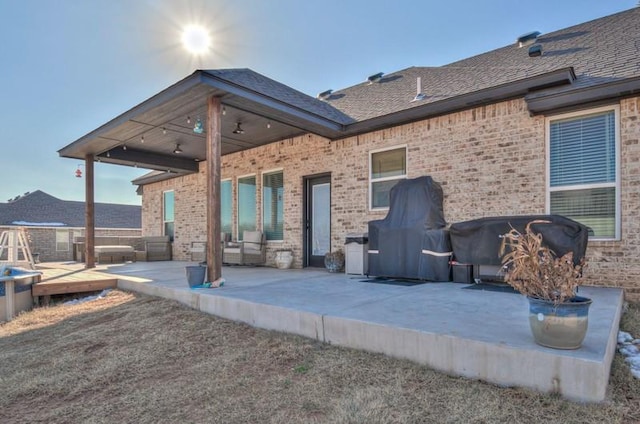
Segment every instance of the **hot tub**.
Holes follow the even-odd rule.
[[[10,321],[19,312],[32,309],[33,299],[31,292],[31,288],[32,284],[38,281],[41,274],[40,272],[12,267],[2,266],[0,269],[0,321]]]

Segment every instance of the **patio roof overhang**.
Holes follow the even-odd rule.
[[[70,144],[58,151],[59,156],[83,160],[88,153],[101,162],[165,171],[166,175],[154,179],[159,180],[182,174],[197,172],[201,161],[205,159],[206,134],[193,132],[195,123],[199,118],[204,122],[207,115],[207,99],[212,96],[220,98],[223,108],[221,119],[221,154],[226,155],[309,133],[335,140],[520,96],[525,96],[531,110],[535,113],[543,102],[556,102],[544,93],[549,87],[570,86],[576,78],[573,68],[566,67],[503,84],[424,104],[362,121],[355,121],[323,102],[307,96],[303,102],[312,107],[301,107],[294,96],[301,93],[281,91],[283,86],[276,87],[273,96],[258,91],[215,72],[199,70]],[[261,85],[270,80],[252,72]],[[245,134],[237,134],[233,132],[239,122]],[[173,153],[179,143],[182,154]],[[318,103],[330,109],[318,108]]]
[[[89,153],[102,162],[184,174],[198,171],[198,162],[205,159],[206,133],[194,133],[194,125],[199,118],[204,123],[207,116],[207,99],[212,96],[220,98],[223,108],[221,135],[222,155],[238,152],[307,133],[312,133],[332,139],[337,137],[343,131],[343,124],[302,108],[253,90],[205,71],[198,70],[191,75],[59,150],[59,156],[83,160]],[[233,132],[239,122],[244,134],[237,134]],[[179,143],[182,154],[173,153]]]

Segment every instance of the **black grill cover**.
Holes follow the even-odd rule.
[[[368,258],[370,275],[400,278],[421,279],[432,279],[440,281],[448,281],[448,275],[437,279],[444,272],[426,271],[429,266],[423,262],[423,245],[428,250],[445,253],[450,251],[448,233],[426,236],[428,231],[441,229],[446,225],[443,212],[443,192],[441,186],[428,176],[402,180],[391,189],[389,211],[385,219],[368,222],[370,252]],[[438,257],[438,264],[446,262],[448,271],[449,257]]]
[[[459,262],[468,264],[501,265],[501,259],[499,251],[502,240],[500,236],[510,231],[512,226],[522,234],[527,224],[534,220],[545,220],[552,222],[548,224],[535,224],[531,226],[535,233],[542,233],[544,244],[549,248],[559,257],[571,251],[573,252],[575,265],[585,256],[588,239],[588,228],[581,224],[566,217],[555,215],[529,215],[523,216],[490,217],[451,224],[450,229],[450,234],[454,257]]]

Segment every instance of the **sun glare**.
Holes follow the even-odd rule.
[[[201,55],[208,52],[211,46],[211,38],[207,29],[199,25],[189,25],[184,28],[182,35],[182,42],[185,49],[193,55]]]

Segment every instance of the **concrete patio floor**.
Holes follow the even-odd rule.
[[[394,357],[408,359],[447,373],[486,381],[500,385],[525,387],[544,392],[556,392],[571,400],[593,402],[605,400],[623,301],[622,290],[615,288],[582,287],[579,294],[592,298],[588,332],[582,347],[578,350],[566,351],[545,348],[534,343],[528,324],[528,301],[518,294],[464,289],[468,285],[453,283],[430,283],[413,286],[401,286],[363,282],[364,276],[332,274],[320,269],[287,270],[259,267],[223,267],[224,286],[216,289],[190,289],[186,283],[185,266],[195,263],[177,262],[143,262],[108,265],[103,271],[117,274],[120,288],[179,301],[191,307],[217,316],[263,328],[297,334],[332,344],[386,354]]]

